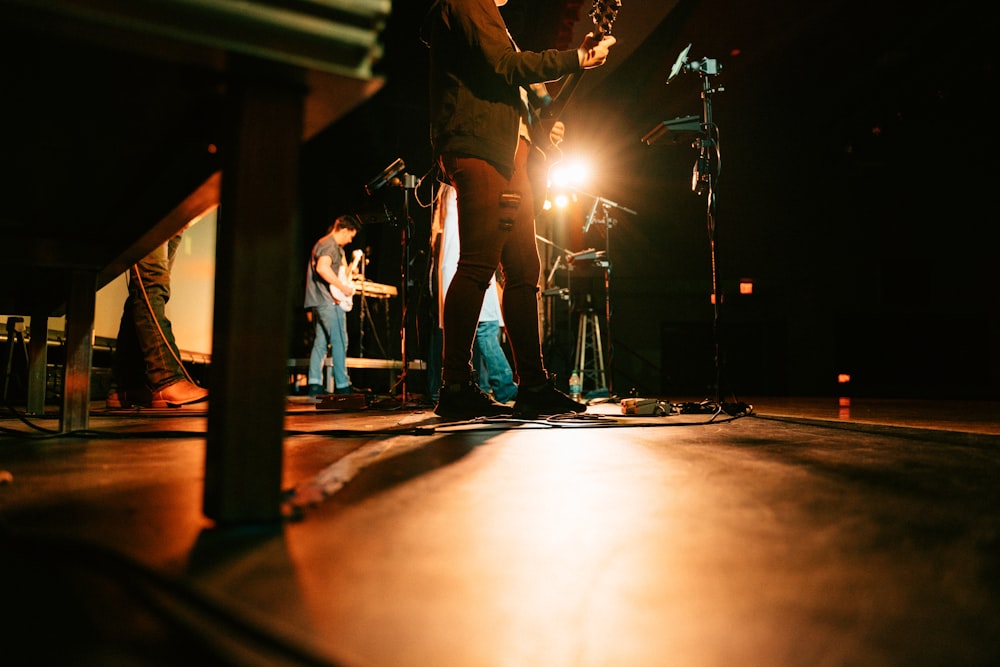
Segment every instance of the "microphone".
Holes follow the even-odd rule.
[[[399,174],[405,170],[405,164],[402,158],[397,158],[394,162],[387,167],[377,176],[370,181],[365,187],[366,194],[370,195],[388,184],[397,185],[402,183],[398,178]]]
[[[667,83],[680,73],[683,67],[688,62],[688,54],[692,45],[689,43],[682,51],[671,68]]]

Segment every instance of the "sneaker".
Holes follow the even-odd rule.
[[[322,385],[318,384],[308,384],[306,388],[306,394],[310,397],[314,397],[326,393]]]
[[[542,416],[550,416],[571,413],[580,413],[586,411],[586,405],[572,399],[566,394],[555,388],[551,379],[542,386],[534,389],[522,387],[519,389],[513,410],[514,417],[520,419],[535,419]]]
[[[511,416],[511,408],[493,400],[485,394],[481,390],[476,384],[470,381],[465,382],[443,385],[440,390],[438,403],[435,409],[436,414],[449,420],[462,421],[485,417]]]

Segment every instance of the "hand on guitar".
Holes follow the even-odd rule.
[[[612,35],[608,34],[604,34],[598,37],[593,33],[589,33],[581,45],[578,50],[580,65],[582,69],[591,69],[604,64],[608,56],[610,47],[616,43],[616,38]]]
[[[349,267],[341,263],[337,276],[336,283],[333,281],[329,281],[329,290],[334,300],[345,312],[349,312],[352,308],[353,304],[353,296],[356,291],[353,280],[358,271],[358,267],[364,255],[360,249],[353,252],[353,259],[352,263]]]
[[[560,120],[555,121],[550,130],[549,137],[549,141],[554,147],[558,148],[565,136],[565,124]]]

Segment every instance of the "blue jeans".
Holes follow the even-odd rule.
[[[505,403],[515,399],[517,394],[517,386],[514,381],[512,370],[500,341],[500,331],[499,322],[495,320],[479,322],[476,332],[473,360],[474,367],[479,369],[479,386],[485,392],[492,391],[497,401]]]
[[[329,344],[333,367],[334,388],[345,388],[351,385],[346,368],[346,362],[348,342],[346,313],[333,302],[312,308],[315,335],[310,357],[307,380],[308,384],[323,385],[323,364]]]
[[[171,324],[165,313],[165,306],[170,297],[170,276],[175,256],[182,237],[178,234],[130,268],[128,278],[128,294],[124,306],[118,334],[112,369],[113,379],[119,387],[129,389],[143,387],[158,390],[187,378],[173,334]]]

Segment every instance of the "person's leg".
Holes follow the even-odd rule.
[[[520,386],[537,386],[547,382],[548,376],[543,365],[538,320],[538,285],[540,270],[540,261],[537,249],[532,191],[527,172],[527,157],[531,147],[522,139],[517,150],[514,172],[509,184],[509,192],[518,194],[517,203],[509,205],[505,212],[513,222],[509,237],[502,250],[501,263],[504,279],[502,306],[504,321],[509,337],[514,363]]]
[[[502,247],[511,234],[506,208],[509,204],[506,190],[507,180],[493,166],[482,160],[451,155],[442,159],[443,170],[456,188],[460,253],[455,272],[445,296],[442,313],[443,343],[442,366],[442,380],[436,414],[449,419],[464,420],[482,417],[509,415],[511,409],[490,399],[472,380],[472,353],[477,325],[485,293],[498,266]]]
[[[489,372],[482,354],[480,342],[480,329],[478,326],[474,341],[472,353],[473,380],[478,384],[481,391],[487,394],[492,393],[492,388],[490,382]]]
[[[135,406],[152,407],[152,392],[147,383],[144,358],[136,331],[135,323],[131,308],[132,296],[128,296],[125,301],[112,360],[112,383],[107,396],[107,407],[112,409],[123,408],[130,408]]]
[[[427,354],[427,367],[426,371],[427,383],[427,390],[431,401],[438,401],[441,384],[442,335],[440,327],[435,324],[432,328],[430,333]]]
[[[330,339],[329,331],[330,323],[322,314],[323,307],[315,307],[312,312],[313,325],[315,329],[313,343],[310,353],[309,364],[307,375],[307,383],[311,392],[317,391],[316,387],[323,388],[323,366],[327,352],[328,343]]]
[[[333,378],[334,378],[334,389],[345,389],[351,385],[346,365],[348,341],[346,314],[339,306],[332,306],[329,310],[330,324],[329,328]]]
[[[137,263],[130,271],[128,308],[135,328],[135,333],[144,361],[146,380],[151,389],[156,390],[188,378],[180,361],[180,354],[175,341],[171,324],[165,313],[165,307],[170,297],[170,272],[173,258],[177,245],[172,241],[159,247]]]
[[[502,306],[504,321],[511,344],[519,385],[513,413],[515,418],[533,419],[538,417],[585,411],[586,406],[571,399],[564,393],[556,389],[543,364],[538,315],[538,288],[540,265],[535,234],[533,201],[527,171],[528,143],[521,141],[517,152],[515,169],[510,184],[511,191],[524,193],[516,209],[509,212],[513,218],[512,233],[502,251],[501,268],[505,279]]]
[[[514,399],[517,394],[517,386],[514,381],[513,373],[500,341],[500,331],[499,322],[495,320],[488,320],[479,322],[476,337],[476,347],[483,362],[485,377],[480,377],[480,386],[487,385],[488,389],[492,391],[497,401],[505,403]]]
[[[457,192],[458,221],[460,244],[460,254],[458,264],[444,300],[443,313],[443,343],[442,380],[445,385],[470,381],[472,374],[471,358],[474,337],[485,292],[499,263],[501,249],[511,234],[506,221],[508,203],[501,197],[507,190],[507,180],[493,166],[480,159],[446,156],[443,165]]]
[[[132,296],[129,295],[124,303],[112,363],[112,379],[117,389],[121,391],[130,391],[146,387],[145,361],[136,331],[135,320],[132,313]]]

